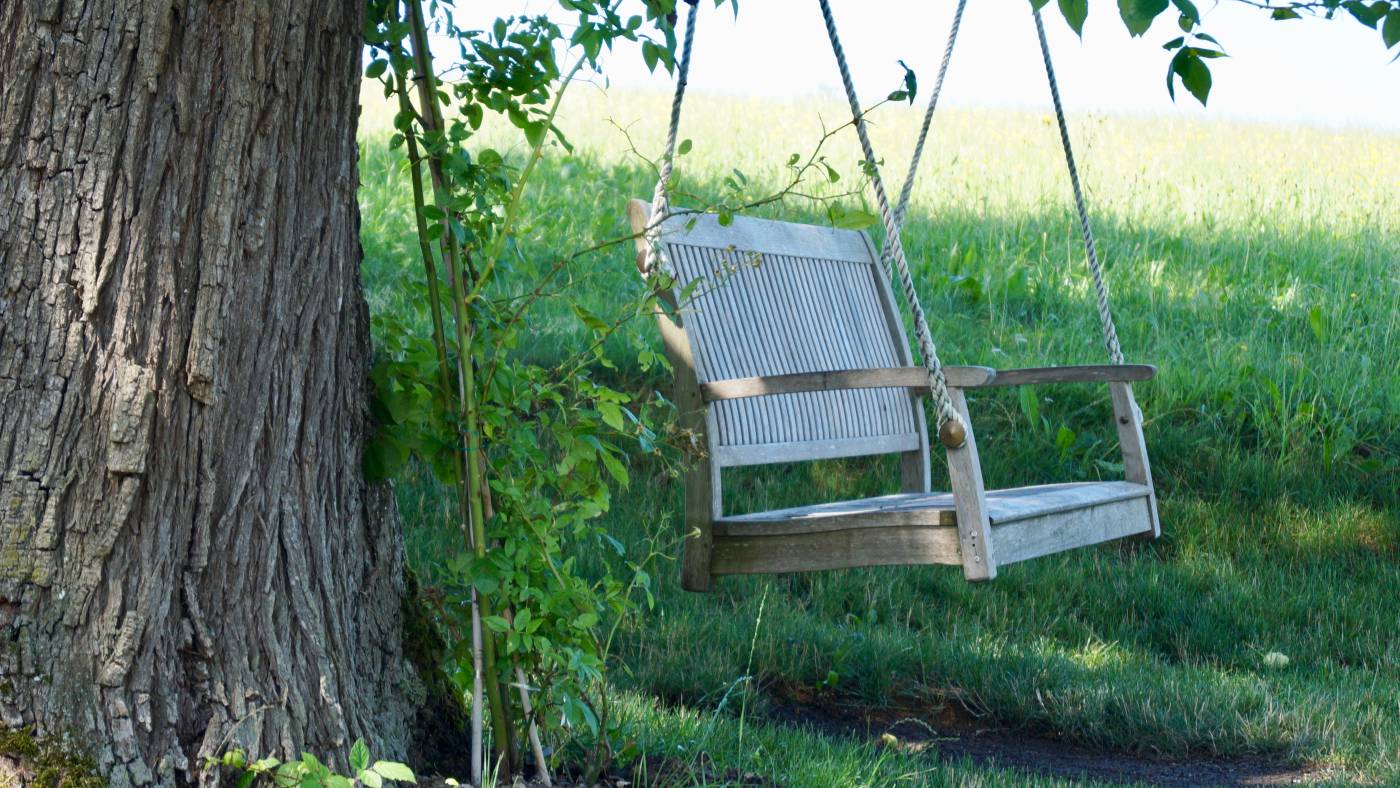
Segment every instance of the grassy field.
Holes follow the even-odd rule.
[[[993,584],[968,585],[956,568],[877,569],[722,581],[713,595],[686,595],[666,568],[654,612],[625,623],[614,681],[655,749],[710,752],[721,766],[780,777],[789,785],[1000,784],[1031,779],[969,765],[940,767],[934,759],[762,722],[770,689],[834,685],[823,692],[861,704],[970,709],[990,727],[1019,728],[1114,750],[1168,757],[1268,755],[1288,762],[1328,764],[1347,779],[1400,780],[1400,197],[1400,136],[1128,118],[1079,117],[1073,125],[1127,358],[1159,366],[1159,378],[1138,388],[1161,501],[1164,538],[1151,545],[1110,545],[1005,568]],[[938,120],[904,236],[945,362],[1014,366],[1101,362],[1103,354],[1053,124],[1045,114],[950,109]],[[628,197],[650,195],[652,180],[621,128],[648,154],[658,149],[666,97],[581,87],[568,102],[564,123],[576,151],[552,150],[532,193],[526,249],[541,257],[627,234],[621,210]],[[993,486],[1111,475],[1116,452],[1104,389],[1040,389],[1028,402],[1001,391],[972,399],[987,481]],[[712,194],[734,167],[759,191],[776,188],[789,153],[810,151],[822,127],[844,117],[836,101],[814,98],[784,104],[700,96],[688,103],[685,133],[696,145],[679,167],[685,189]],[[406,186],[387,147],[387,112],[369,100],[362,129],[361,193],[366,280],[372,310],[398,310],[409,296],[399,283],[417,275]],[[740,510],[893,491],[898,475],[887,460],[854,460],[756,469],[726,477],[727,509]],[[608,518],[612,533],[626,544],[677,530],[680,486],[640,462]],[[423,570],[456,538],[431,487],[409,478],[400,487],[413,562]],[[626,244],[589,258],[572,273],[579,293],[602,315],[638,286]],[[658,344],[653,325],[637,323],[607,348],[628,387],[645,395],[665,382],[637,371],[636,350]],[[544,357],[580,342],[581,331],[564,306],[545,304],[533,320],[534,342],[520,351]],[[900,172],[914,136],[915,111],[889,107],[877,116],[876,145]],[[832,162],[854,174],[855,144],[848,134],[832,143]],[[820,221],[810,205],[794,201],[763,213]],[[747,692],[748,742],[735,710]],[[1074,433],[1072,446],[1055,447],[1062,426]],[[1288,665],[1271,668],[1270,652],[1287,655]]]

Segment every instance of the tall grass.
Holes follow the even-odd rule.
[[[1043,730],[1080,742],[1146,753],[1236,755],[1264,752],[1340,764],[1359,776],[1400,777],[1400,161],[1400,136],[1159,119],[1090,117],[1072,122],[1128,360],[1159,365],[1158,379],[1138,389],[1160,494],[1164,539],[1152,545],[1112,545],[1009,567],[992,584],[968,586],[956,569],[885,569],[722,581],[713,595],[687,595],[663,571],[655,613],[626,625],[617,677],[627,691],[704,711],[752,667],[754,689],[837,678],[837,690],[876,704],[898,699],[960,704],[998,724]],[[945,362],[1014,367],[1104,359],[1051,118],[1042,114],[951,109],[937,121],[904,236]],[[540,258],[627,233],[621,209],[628,197],[650,195],[652,173],[628,146],[657,151],[666,97],[649,94],[579,90],[562,123],[575,149],[554,151],[533,191],[524,250]],[[1105,390],[1041,388],[1030,403],[1007,391],[978,396],[971,402],[989,485],[1112,475],[1115,450]],[[708,194],[736,167],[760,190],[780,183],[782,164],[844,118],[837,102],[823,98],[778,102],[701,96],[689,101],[684,132],[695,148],[678,166],[684,188]],[[367,101],[361,165],[366,281],[374,310],[398,310],[415,295],[398,285],[412,261],[409,204],[377,103]],[[726,472],[726,506],[735,511],[892,491],[899,474],[879,458]],[[615,535],[625,544],[678,528],[679,484],[640,463],[610,516]],[[427,570],[450,536],[433,489],[410,480],[399,486],[415,563]],[[638,286],[626,244],[590,257],[570,274],[599,314]],[[535,340],[518,352],[547,357],[584,336],[567,309],[547,304],[531,319]],[[634,365],[635,350],[657,346],[653,326],[638,323],[608,346],[622,378],[644,395],[665,383]],[[890,109],[877,116],[876,143],[892,173],[901,171],[918,120],[910,109]],[[843,137],[833,149],[832,160],[853,178],[858,151]],[[791,201],[766,213],[819,222],[811,206]],[[1053,443],[1061,424],[1077,436],[1065,451]],[[1289,656],[1287,667],[1269,667],[1269,651]],[[753,629],[765,588],[763,626]],[[776,753],[764,768],[788,768]]]

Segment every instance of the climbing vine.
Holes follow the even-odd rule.
[[[558,298],[579,261],[629,237],[619,237],[544,262],[534,258],[518,241],[532,175],[548,148],[571,148],[558,122],[559,103],[578,76],[597,71],[601,57],[627,45],[654,67],[672,68],[675,46],[673,0],[560,1],[574,19],[568,32],[548,17],[501,17],[487,30],[462,29],[447,4],[368,0],[366,38],[373,54],[365,72],[398,107],[390,146],[401,153],[414,197],[414,226],[422,274],[410,314],[377,314],[374,414],[380,427],[364,458],[370,477],[392,477],[405,463],[417,463],[454,493],[464,549],[442,560],[443,576],[431,596],[444,629],[459,636],[451,671],[473,702],[473,783],[492,770],[500,780],[522,770],[528,753],[537,774],[548,774],[548,723],[563,723],[586,745],[585,770],[596,774],[612,759],[618,733],[602,683],[610,632],[601,623],[618,620],[650,597],[650,563],[672,547],[663,542],[626,552],[596,524],[610,506],[612,490],[630,485],[629,458],[649,452],[671,467],[663,434],[670,406],[662,399],[640,401],[598,379],[593,370],[607,366],[602,344],[626,321],[652,313],[655,299],[642,293],[605,320],[575,302],[571,309],[593,341],[551,362],[528,362],[514,353],[538,303],[548,295]],[[508,156],[479,142],[488,123],[507,123],[522,136],[525,154]],[[602,550],[618,557],[602,575],[587,578],[576,568],[579,552]],[[456,53],[445,69],[434,61],[435,51]],[[665,362],[645,352],[642,367]]]

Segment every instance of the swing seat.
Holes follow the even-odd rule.
[[[714,521],[711,572],[716,575],[810,571],[881,565],[962,564],[953,493],[903,493],[886,496],[722,517]],[[987,512],[991,528],[991,549],[998,566],[1143,533],[1151,529],[1151,487],[1124,481],[1053,484],[986,491]]]
[[[947,450],[951,492],[931,491],[928,434],[921,397],[928,389],[928,372],[913,364],[902,321],[877,251],[864,232],[742,217],[723,224],[713,215],[678,213],[657,227],[657,246],[671,276],[656,315],[674,376],[673,398],[702,455],[685,474],[685,533],[681,585],[690,590],[708,590],[719,575],[806,571],[878,565],[961,564],[968,580],[992,579],[1001,565],[1130,536],[1154,538],[1159,534],[1156,502],[1132,384],[1155,375],[1151,366],[1121,364],[1006,370],[969,366],[943,367],[950,395],[967,431],[964,445]],[[1090,382],[1108,384],[1124,461],[1124,480],[1044,485],[1002,490],[985,490],[964,390],[997,386]],[[900,455],[901,494],[761,512],[726,514],[721,504],[722,468],[882,454]],[[635,199],[628,204],[629,219],[638,237],[638,268],[646,269],[650,205]]]

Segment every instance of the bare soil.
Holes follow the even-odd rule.
[[[1070,779],[1089,779],[1112,783],[1170,786],[1267,786],[1312,783],[1330,777],[1326,766],[1291,764],[1283,760],[1258,757],[1227,759],[1198,757],[1160,758],[1086,747],[1032,731],[998,728],[951,703],[938,708],[907,706],[871,708],[794,688],[779,688],[769,697],[768,714],[774,721],[813,728],[826,734],[866,739],[876,743],[914,751],[932,750],[942,762],[969,761],[978,765]]]

